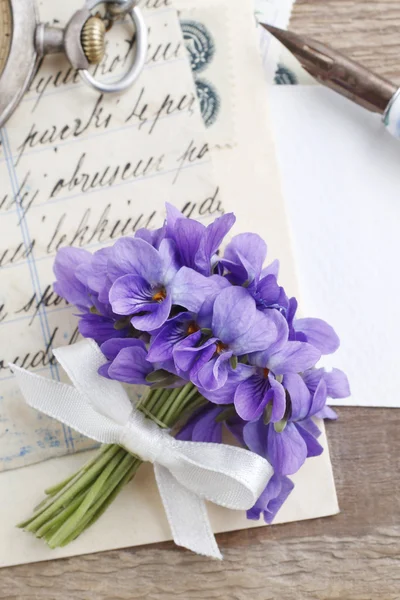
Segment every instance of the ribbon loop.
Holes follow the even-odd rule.
[[[251,508],[259,497],[273,474],[272,468],[266,460],[244,449],[221,444],[177,441],[166,430],[160,428],[132,405],[122,385],[116,381],[109,380],[100,376],[97,371],[106,361],[99,348],[93,340],[85,340],[77,344],[55,350],[54,354],[71,379],[73,386],[68,385],[44,378],[10,364],[26,401],[30,406],[62,422],[86,436],[103,443],[120,445],[143,460],[153,463],[158,487],[175,543],[200,554],[216,558],[222,558],[215,540],[208,518],[204,499],[233,510],[245,510]]]

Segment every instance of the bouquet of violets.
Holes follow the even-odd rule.
[[[257,234],[245,233],[233,237],[222,253],[220,246],[236,220],[233,214],[225,214],[208,226],[184,217],[176,208],[167,204],[167,217],[163,227],[155,231],[142,230],[92,254],[83,249],[65,248],[59,251],[54,265],[56,293],[78,309],[80,334],[96,342],[105,360],[98,370],[100,377],[138,387],[142,394],[136,408],[160,428],[165,428],[180,441],[222,443],[224,429],[229,430],[242,447],[268,461],[273,474],[247,514],[249,519],[263,518],[270,524],[294,487],[289,477],[297,472],[308,458],[320,455],[324,450],[318,441],[320,432],[312,417],[333,419],[337,416],[326,404],[328,398],[343,398],[349,395],[348,381],[344,373],[336,369],[329,371],[316,367],[321,355],[334,353],[339,345],[339,338],[328,324],[318,319],[296,319],[297,303],[278,283],[278,261],[266,266],[267,245]],[[117,444],[105,444],[93,459],[67,480],[46,491],[47,498],[21,526],[46,541],[51,548],[68,544],[96,521],[138,470],[143,459]]]

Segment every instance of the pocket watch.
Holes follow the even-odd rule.
[[[104,93],[121,92],[132,85],[144,67],[147,50],[147,28],[136,0],[88,0],[83,8],[75,13],[64,29],[47,25],[39,22],[34,0],[0,0],[0,127],[6,122],[18,105],[36,72],[40,59],[47,54],[65,53],[73,68],[77,69],[85,82],[96,90]],[[129,15],[136,29],[136,53],[130,69],[119,80],[108,83],[95,79],[88,71],[90,64],[98,64],[104,56],[106,32],[113,23]],[[104,16],[93,12],[100,4],[105,6]]]

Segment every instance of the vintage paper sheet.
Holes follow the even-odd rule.
[[[1,132],[0,178],[1,184],[0,217],[0,333],[2,342],[0,360],[1,404],[1,425],[0,469],[8,469],[93,446],[91,442],[55,422],[32,411],[23,403],[7,365],[10,361],[56,378],[61,374],[51,355],[51,348],[73,341],[76,337],[76,320],[71,309],[51,291],[53,262],[56,251],[66,245],[95,249],[142,227],[157,227],[163,222],[165,201],[172,201],[194,216],[207,220],[223,211],[219,190],[215,180],[190,72],[175,10],[163,1],[164,8],[146,10],[146,18],[151,33],[147,66],[138,84],[126,94],[106,97],[95,93],[78,80],[62,57],[48,60],[33,82],[31,89],[14,117]],[[124,68],[129,48],[128,31],[122,29],[103,69],[115,75],[118,68]],[[55,16],[63,23],[80,4],[80,0],[57,7],[50,3],[43,3],[43,21]]]
[[[273,83],[281,85],[308,84],[315,84],[315,80],[304,70],[300,64],[288,50],[267,32],[263,28],[259,28],[260,40],[260,45],[264,70],[268,83]],[[268,23],[282,29],[288,29],[289,23],[295,0],[255,0],[255,13],[257,21]]]
[[[167,0],[157,9],[151,8],[156,0],[146,1],[151,37],[149,63],[140,81],[126,96],[101,98],[67,76],[64,62],[47,65],[13,120],[2,133],[0,177],[4,213],[0,217],[0,230],[5,264],[0,268],[2,318],[0,326],[2,359],[0,453],[5,471],[0,474],[0,540],[0,566],[9,565],[170,539],[170,536],[149,469],[144,469],[136,483],[128,487],[97,527],[67,548],[54,552],[14,527],[41,498],[43,488],[80,466],[88,455],[74,454],[21,468],[17,467],[88,447],[92,444],[24,406],[5,365],[11,359],[55,378],[59,375],[50,355],[52,346],[71,342],[77,322],[71,311],[51,293],[51,266],[57,246],[71,244],[94,248],[142,226],[157,226],[162,220],[162,205],[168,199],[191,215],[206,220],[229,208],[236,212],[241,229],[257,231],[269,241],[270,259],[281,257],[283,282],[293,294],[297,291],[286,217],[281,197],[266,111],[266,99],[254,30],[253,11],[236,0],[229,25],[230,35],[241,37],[242,47],[233,54],[239,86],[235,100],[237,147],[210,153],[195,96],[195,90],[176,15]],[[296,478],[296,491],[279,517],[284,521],[332,515],[338,510],[328,450],[320,458],[311,460]],[[212,517],[216,532],[260,525],[246,521],[245,516],[212,507]],[[128,42],[112,51],[108,64],[123,68]],[[73,7],[71,2],[68,6],[57,6],[59,20],[65,22]],[[43,4],[44,18],[55,15],[53,3]],[[211,156],[216,168],[216,176],[212,171]]]
[[[257,20],[284,29],[288,27],[290,17],[295,0],[255,0],[255,15]],[[266,77],[269,83],[277,82],[282,61],[282,45],[277,42],[270,34],[263,29],[259,28],[260,43],[263,65]]]
[[[178,0],[174,3],[179,9],[179,17],[185,45],[188,53],[196,90],[204,123],[207,131],[207,140],[212,148],[219,147],[232,146],[236,143],[235,132],[235,93],[234,84],[235,66],[233,62],[233,41],[231,37],[231,8],[230,3],[219,0],[215,11],[215,3],[210,0],[202,0],[198,2]]]

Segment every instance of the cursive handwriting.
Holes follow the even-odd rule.
[[[62,246],[77,246],[81,247],[93,244],[105,243],[124,235],[130,235],[142,228],[151,228],[156,219],[157,211],[152,211],[146,214],[140,213],[139,215],[127,217],[123,220],[120,216],[116,217],[111,215],[111,204],[108,204],[99,217],[95,217],[91,208],[85,210],[80,218],[76,227],[71,232],[67,222],[67,212],[61,215],[46,247],[47,254],[51,254],[57,252]]]
[[[30,185],[31,172],[28,170],[22,181],[16,194],[6,194],[2,196],[0,192],[0,212],[7,212],[13,210],[17,211],[19,218],[18,226],[25,217],[37,198],[40,190],[34,188],[32,189]]]
[[[6,311],[6,307],[4,303],[2,304],[0,304],[0,323],[6,320],[8,316],[8,312]]]
[[[21,466],[19,436],[23,435],[24,444],[32,448],[32,461],[42,458],[35,452],[43,441],[42,429],[48,428],[46,419],[38,431],[35,414],[18,421],[21,396],[8,368],[9,361],[31,370],[42,369],[57,376],[52,348],[74,343],[79,337],[77,325],[80,309],[68,304],[51,286],[54,259],[57,252],[67,247],[75,249],[60,256],[60,269],[65,268],[65,277],[71,278],[76,264],[85,259],[83,248],[92,253],[122,236],[132,236],[140,229],[154,230],[163,224],[166,200],[183,209],[185,215],[201,219],[204,224],[223,213],[221,195],[213,177],[201,116],[175,10],[167,10],[173,3],[169,0],[141,0],[150,34],[146,66],[135,85],[122,94],[102,95],[87,88],[63,57],[47,57],[8,129],[9,141],[5,158],[0,165],[0,341],[0,367],[1,393],[4,398],[0,437],[7,431],[5,450],[8,456],[17,457],[11,466]],[[115,82],[129,68],[135,49],[132,25],[128,18],[121,36],[120,29],[107,33],[108,42],[104,63],[90,70],[97,78]],[[55,432],[56,440],[64,451],[66,442]],[[51,0],[42,0],[46,10],[50,10]]]
[[[27,370],[33,369],[50,367],[56,365],[56,360],[52,353],[52,348],[62,345],[65,345],[65,340],[61,340],[59,327],[54,327],[48,339],[43,347],[31,352],[19,354],[12,360],[5,358],[0,358],[0,372],[5,371],[9,371],[9,362]],[[79,337],[79,332],[77,327],[68,338],[68,345],[71,345],[76,342]]]
[[[109,107],[104,108],[104,96],[100,95],[95,101],[89,115],[85,118],[80,117],[74,118],[72,122],[65,124],[61,123],[48,126],[41,130],[33,123],[28,133],[21,144],[17,148],[16,167],[26,152],[26,151],[63,142],[72,138],[76,139],[81,137],[91,128],[106,131],[110,126],[112,119],[112,114]]]
[[[196,219],[196,218],[213,217],[222,216],[225,212],[222,202],[219,187],[217,187],[213,195],[200,202],[188,202],[183,206],[182,212],[186,217]]]
[[[186,167],[195,162],[200,161],[209,153],[209,147],[207,143],[201,143],[198,147],[193,139],[191,140],[188,146],[182,155],[178,157],[178,167],[173,183],[176,183],[182,170]]]
[[[34,112],[48,90],[61,88],[63,86],[75,85],[81,81],[79,73],[71,66],[67,66],[63,69],[61,69],[56,72],[51,72],[49,73],[42,68],[43,64],[46,59],[42,58],[39,63],[39,67],[36,75],[33,79],[27,91],[34,93],[37,97],[35,103],[32,108],[32,112]]]
[[[155,43],[149,42],[146,60],[146,65],[150,65],[157,64],[180,58],[183,51],[183,46],[180,40],[178,42],[164,41],[158,41]],[[151,34],[151,28],[149,28],[149,34]]]
[[[139,121],[139,129],[149,122],[151,123],[148,133],[153,134],[160,120],[166,117],[188,112],[191,116],[193,114],[197,101],[194,93],[190,94],[185,93],[174,96],[173,93],[168,93],[161,101],[154,111],[150,111],[149,105],[145,100],[145,90],[143,87],[135,103],[133,109],[125,120],[126,125],[136,121]]]
[[[31,326],[35,318],[39,313],[42,308],[47,309],[54,307],[57,307],[61,304],[67,305],[68,303],[54,292],[51,285],[47,285],[44,291],[38,296],[35,292],[23,306],[15,311],[15,314],[20,314],[29,313],[33,310],[31,318],[28,325]]]
[[[32,255],[36,243],[34,239],[28,244],[26,245],[22,242],[14,246],[4,249],[0,249],[0,269],[4,267],[14,265],[21,261],[21,260],[25,260]]]
[[[153,9],[158,9],[162,8],[171,7],[173,3],[172,4],[172,0],[140,0],[139,5],[143,8],[150,10]]]
[[[39,63],[39,68],[36,75],[27,90],[36,96],[35,102],[32,108],[32,114],[36,110],[45,95],[53,90],[57,90],[76,85],[82,82],[78,71],[77,71],[65,61],[64,66],[57,71],[49,71],[45,68],[48,58],[42,58]],[[111,76],[120,68],[126,68],[128,61],[132,55],[135,39],[135,34],[129,38],[123,40],[125,44],[125,50],[120,51],[114,48],[110,49],[108,41],[106,42],[104,58],[101,64],[95,66],[92,74],[96,77],[104,77]]]
[[[132,162],[126,162],[121,165],[112,166],[107,165],[98,170],[91,172],[85,169],[86,152],[80,156],[77,164],[73,169],[71,176],[59,179],[51,191],[49,198],[53,199],[57,197],[61,191],[76,192],[84,194],[88,192],[126,182],[160,173],[164,170],[164,164],[165,155],[153,156],[138,159]]]

